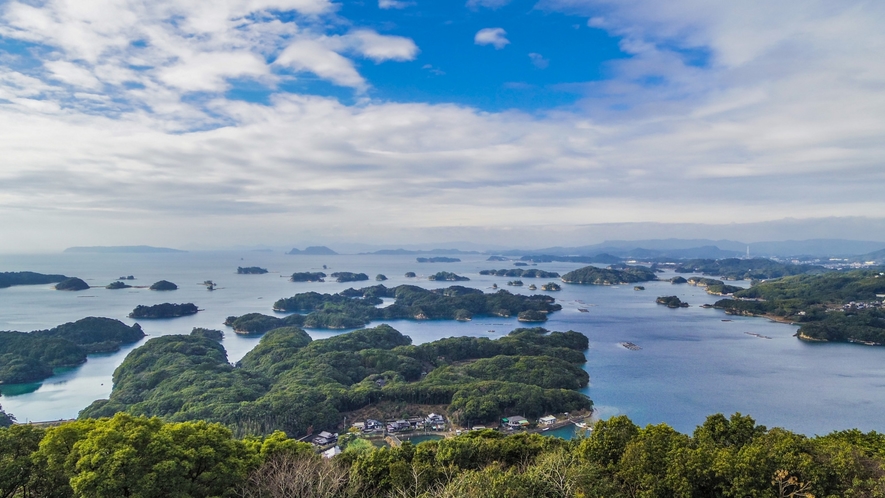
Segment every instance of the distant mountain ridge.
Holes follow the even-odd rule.
[[[338,255],[338,253],[331,249],[325,246],[311,246],[301,250],[294,248],[286,254],[293,255]]]
[[[69,247],[62,252],[66,253],[183,253],[187,251],[170,248],[149,246],[145,245],[139,245],[135,246],[81,246]]]

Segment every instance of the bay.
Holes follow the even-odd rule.
[[[688,433],[709,414],[741,412],[768,426],[779,426],[810,435],[842,429],[883,430],[881,413],[885,410],[885,349],[847,344],[809,344],[792,337],[797,327],[756,318],[726,316],[720,311],[698,307],[719,299],[698,288],[661,281],[644,283],[645,291],[635,291],[632,285],[612,286],[562,285],[563,291],[551,293],[563,307],[544,326],[551,330],[577,330],[590,338],[586,367],[592,383],[585,389],[603,418],[624,413],[640,425],[663,422]],[[48,328],[88,316],[105,316],[135,324],[127,315],[136,305],[193,302],[202,310],[197,315],[167,320],[138,320],[149,337],[188,332],[195,326],[225,330],[223,344],[234,363],[258,343],[259,338],[238,336],[222,324],[227,316],[256,312],[271,314],[274,300],[310,290],[332,293],[351,287],[374,285],[375,281],[348,283],[292,283],[286,278],[295,271],[348,271],[387,275],[386,285],[415,284],[427,288],[447,287],[453,283],[427,281],[426,276],[444,269],[472,278],[461,284],[491,292],[493,283],[514,293],[533,293],[525,287],[506,287],[507,277],[479,276],[479,270],[512,267],[508,262],[487,262],[483,255],[460,255],[461,263],[417,263],[414,256],[347,255],[331,256],[291,256],[279,253],[248,251],[155,254],[57,254],[0,256],[0,271],[33,271],[81,277],[95,288],[79,292],[59,292],[46,285],[0,288],[0,330],[28,331]],[[0,404],[22,422],[70,419],[91,402],[110,395],[113,371],[137,344],[110,355],[91,355],[87,363],[32,385],[0,386]],[[418,343],[459,335],[501,337],[520,325],[515,318],[485,317],[468,322],[395,320],[388,323]],[[141,288],[110,290],[102,288],[118,277],[131,274],[138,278],[131,285],[146,286],[162,278],[180,285],[177,291],[157,292]],[[685,309],[668,309],[653,302],[660,295],[676,295],[693,306]],[[536,268],[563,273],[585,265],[565,263],[543,263]],[[262,266],[272,272],[264,275],[236,275],[236,266]],[[345,331],[308,330],[313,338],[329,337]],[[206,279],[218,283],[218,290],[208,292],[202,284]],[[620,345],[631,341],[642,348],[633,352]],[[540,287],[547,279],[522,279],[526,286],[533,282]],[[406,271],[416,271],[418,279],[403,277]]]

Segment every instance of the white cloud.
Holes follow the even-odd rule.
[[[414,60],[419,51],[417,46],[412,39],[398,36],[383,35],[371,30],[359,29],[343,36],[330,38],[326,44],[337,51],[350,49],[363,56],[378,62],[387,60],[404,61]]]
[[[550,61],[546,59],[540,54],[536,53],[529,53],[528,56],[534,66],[540,69],[544,69],[548,67]]]
[[[44,63],[44,67],[52,73],[54,79],[76,86],[91,89],[97,89],[101,88],[102,84],[90,71],[82,67],[66,61],[50,61]]]
[[[475,44],[480,45],[492,45],[499,50],[505,47],[505,46],[511,42],[506,38],[506,31],[501,28],[484,28],[477,32],[474,38]]]
[[[483,7],[492,9],[496,9],[504,6],[510,3],[513,0],[468,0],[466,5],[470,8],[474,8]]]
[[[299,71],[309,71],[324,79],[329,80],[337,85],[358,88],[364,88],[366,83],[363,77],[359,75],[351,61],[328,48],[320,42],[313,40],[298,40],[289,45],[279,56],[275,61],[275,65],[287,66]]]
[[[403,9],[410,6],[415,5],[415,2],[399,0],[379,0],[378,5],[380,9]]]

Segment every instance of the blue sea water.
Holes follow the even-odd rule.
[[[822,434],[841,429],[885,430],[882,414],[885,410],[885,348],[845,344],[808,344],[793,338],[796,327],[755,318],[725,316],[721,311],[698,307],[717,300],[699,288],[664,281],[644,283],[645,291],[635,291],[632,285],[614,286],[562,285],[563,291],[552,293],[564,310],[552,314],[545,327],[552,330],[576,330],[590,338],[586,368],[592,381],[585,390],[603,418],[624,413],[640,425],[665,422],[682,432],[690,432],[710,414],[739,412],[752,415],[760,424],[783,427],[806,434]],[[526,287],[533,282],[539,286],[548,280],[523,278],[526,288],[506,287],[507,277],[479,276],[479,270],[511,267],[510,263],[485,261],[485,255],[463,255],[460,263],[418,264],[413,256],[344,255],[338,256],[290,256],[278,253],[242,251],[157,254],[65,254],[0,256],[0,271],[33,271],[81,277],[96,288],[79,292],[54,291],[50,285],[20,286],[0,290],[0,330],[28,331],[48,328],[88,316],[106,316],[134,324],[127,316],[136,305],[193,302],[202,310],[197,315],[167,320],[139,320],[149,337],[188,332],[194,327],[217,328],[226,332],[223,344],[234,363],[258,343],[259,338],[238,336],[222,324],[226,316],[257,312],[271,314],[274,300],[310,290],[333,293],[351,287],[374,285],[376,281],[349,283],[292,283],[285,277],[296,271],[351,271],[386,275],[388,287],[410,282],[428,288],[446,287],[452,283],[428,281],[425,276],[444,269],[472,278],[462,284],[490,291],[493,283],[512,292],[531,293]],[[73,418],[94,400],[109,396],[112,385],[112,372],[137,344],[110,355],[92,355],[86,363],[37,384],[0,386],[0,405],[23,422]],[[397,320],[388,323],[419,343],[457,335],[501,337],[520,325],[514,318],[487,317],[466,322]],[[180,285],[177,291],[157,292],[142,288],[111,290],[102,288],[121,275],[135,275],[133,285],[146,286],[162,278]],[[676,295],[693,306],[686,309],[670,309],[654,304],[656,296]],[[546,262],[536,268],[563,273],[584,265]],[[272,272],[264,275],[236,275],[236,266],[263,266]],[[313,338],[329,337],[344,331],[308,330]],[[201,282],[213,279],[220,287],[210,293]],[[620,342],[632,342],[643,348],[635,352],[622,347]],[[406,271],[417,272],[419,279],[404,278]]]

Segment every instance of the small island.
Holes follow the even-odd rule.
[[[561,286],[553,282],[549,282],[541,286],[541,290],[544,291],[559,291],[561,290]]]
[[[118,280],[135,280],[135,278],[133,275],[129,275],[127,276],[122,276],[117,279]]]
[[[219,330],[213,329],[209,329],[197,327],[192,329],[190,335],[193,336],[200,337],[208,339],[219,342],[223,340],[224,336],[224,332]]]
[[[514,262],[513,265],[519,267],[524,267],[529,265],[528,263],[522,262]]]
[[[328,276],[322,272],[297,272],[292,274],[289,280],[293,282],[325,282],[324,278]]]
[[[685,284],[688,282],[687,281],[684,277],[680,276],[676,276],[674,277],[673,277],[669,280],[671,284]]]
[[[486,261],[493,262],[502,262],[509,261],[509,259],[505,257],[501,256],[494,255],[490,256],[489,257]]]
[[[439,257],[433,257],[427,258],[421,257],[417,258],[417,263],[452,263],[462,261],[458,258],[446,257],[437,256]]]
[[[409,271],[411,272],[406,272],[404,276],[407,278],[414,278],[417,276],[415,272],[413,272]]]
[[[301,315],[296,314],[284,318],[280,318],[259,313],[250,313],[242,316],[229,316],[223,324],[233,328],[235,334],[246,335],[257,335],[265,333],[271,330],[289,326],[302,326],[305,318]]]
[[[115,290],[129,288],[133,287],[132,286],[118,280],[119,281],[115,281],[110,284],[106,286],[106,289]]]
[[[177,290],[178,286],[171,282],[164,280],[156,282],[149,287],[150,290],[159,291],[170,291]]]
[[[331,249],[325,246],[310,246],[303,250],[301,250],[294,248],[286,254],[293,255],[338,255],[338,253]]]
[[[468,281],[471,280],[467,277],[461,276],[454,273],[450,272],[441,271],[433,275],[428,276],[428,280],[435,281]]]
[[[78,278],[74,277],[63,280],[54,286],[55,290],[70,291],[79,291],[89,289],[90,287],[86,282]]]
[[[375,278],[376,281],[385,281],[389,279],[384,275],[382,274],[377,274]]]
[[[511,281],[508,281],[507,284],[509,286],[522,286],[524,285],[522,281],[520,280],[515,280]]]
[[[610,285],[625,284],[652,281],[657,279],[655,272],[647,267],[641,266],[630,266],[623,269],[615,269],[611,268],[605,269],[592,266],[588,266],[568,273],[562,276],[562,281],[566,283],[575,284]]]
[[[128,316],[131,318],[145,318],[149,319],[172,318],[186,316],[195,314],[199,311],[196,305],[192,303],[175,304],[171,303],[163,303],[151,306],[138,305]]]
[[[665,305],[670,308],[685,308],[689,307],[689,304],[680,300],[677,296],[661,296],[656,299],[656,303],[661,305]]]
[[[537,310],[526,310],[518,313],[517,318],[519,322],[544,322],[548,320],[547,315],[545,312]]]
[[[237,267],[237,274],[264,274],[269,273],[267,269],[255,266],[251,267]]]
[[[645,289],[645,287],[643,286],[634,286],[634,290],[637,291],[644,291]]]
[[[336,278],[336,281],[340,283],[343,282],[349,282],[362,281],[369,280],[369,276],[364,273],[341,272],[331,273],[331,277]]]
[[[726,284],[720,280],[693,276],[686,281],[690,285],[705,288],[706,293],[713,295],[730,295],[741,290],[743,288]]]
[[[490,275],[504,277],[514,277],[537,278],[560,278],[560,274],[556,272],[549,272],[537,269],[527,269],[529,270],[517,268],[513,269],[487,270],[479,271],[480,275]]]
[[[41,274],[39,273],[26,271],[22,272],[0,272],[0,288],[6,288],[19,285],[37,285],[55,283],[61,282],[70,278],[64,275]]]

